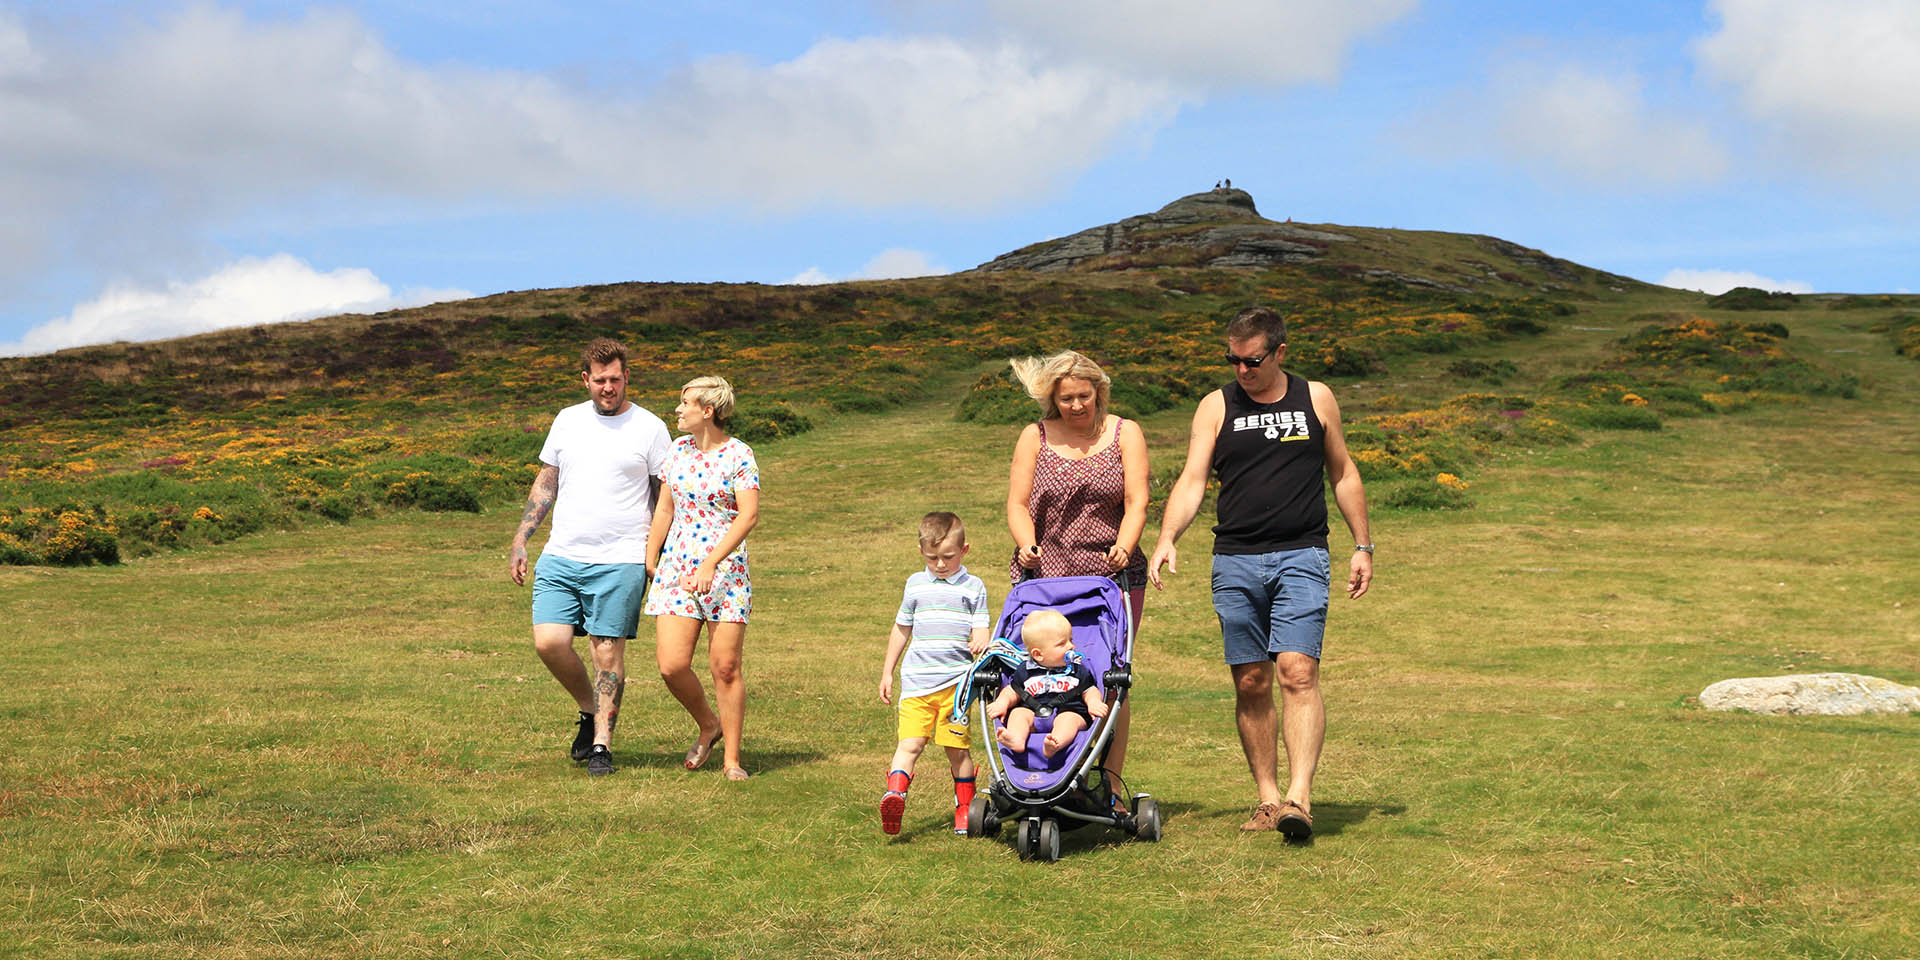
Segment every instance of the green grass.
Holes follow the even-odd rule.
[[[1062,863],[1021,864],[1008,845],[949,836],[942,765],[925,762],[901,838],[881,836],[873,813],[894,730],[872,687],[901,580],[917,566],[912,523],[926,509],[954,508],[970,523],[972,566],[1002,599],[1009,539],[999,518],[1014,427],[952,421],[952,403],[977,369],[928,379],[928,400],[878,414],[848,413],[760,449],[766,513],[751,542],[759,601],[747,645],[749,783],[678,768],[693,729],[651,673],[648,642],[635,645],[614,777],[591,781],[563,756],[572,709],[530,652],[526,593],[505,581],[502,555],[518,511],[405,513],[284,531],[103,568],[1,568],[0,957],[1174,956],[1191,957],[1911,957],[1920,951],[1920,718],[1771,718],[1703,713],[1689,698],[1724,677],[1839,668],[1919,684],[1920,367],[1894,353],[1871,313],[1807,308],[1764,316],[1787,323],[1796,352],[1859,378],[1857,396],[1766,397],[1730,415],[1669,417],[1660,431],[1606,430],[1555,443],[1495,442],[1476,455],[1468,510],[1375,509],[1379,577],[1369,598],[1333,603],[1325,669],[1330,732],[1314,803],[1318,840],[1305,848],[1236,833],[1252,799],[1206,589],[1207,532],[1197,524],[1170,589],[1148,598],[1129,783],[1162,799],[1166,840],[1149,846],[1094,829],[1069,834]],[[1593,308],[1537,337],[1469,351],[1474,360],[1511,362],[1500,390],[1545,395],[1551,378],[1612,356],[1642,304]],[[1442,353],[1339,384],[1348,419],[1439,406],[1467,389]],[[1190,407],[1184,402],[1145,419],[1156,471],[1178,464]]]

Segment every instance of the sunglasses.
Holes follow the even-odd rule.
[[[1224,355],[1224,359],[1227,364],[1235,367],[1244,365],[1249,369],[1258,369],[1265,361],[1273,356],[1279,350],[1277,345],[1263,354],[1250,357],[1241,357],[1229,352]]]

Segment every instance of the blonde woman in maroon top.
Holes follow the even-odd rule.
[[[1010,361],[1015,374],[1040,406],[1041,420],[1024,428],[1012,456],[1006,519],[1017,550],[1009,569],[1014,583],[1031,576],[1099,575],[1114,578],[1128,595],[1132,623],[1137,630],[1145,595],[1146,559],[1139,546],[1146,518],[1149,474],[1145,438],[1138,424],[1108,413],[1110,379],[1094,360],[1071,350],[1043,358],[1024,358]],[[1116,712],[1107,766],[1117,774],[1124,764],[1130,718],[1128,705]]]

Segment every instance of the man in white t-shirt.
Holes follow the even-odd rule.
[[[534,642],[538,656],[577,703],[581,715],[570,756],[586,763],[589,775],[604,775],[613,771],[610,743],[624,688],[625,641],[634,637],[649,576],[644,563],[650,523],[670,443],[663,421],[627,400],[628,373],[624,346],[609,338],[599,338],[584,350],[582,379],[590,400],[564,409],[555,418],[540,454],[542,466],[534,480],[521,522],[510,547],[508,574],[515,584],[526,584],[528,539],[551,509],[555,523],[535,567],[532,605]],[[575,636],[589,636],[594,672],[592,679],[574,646]]]

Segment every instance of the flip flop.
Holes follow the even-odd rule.
[[[696,770],[704,764],[708,759],[714,746],[723,738],[724,730],[716,733],[710,738],[702,741],[698,741],[687,751],[684,761],[684,765],[687,770]]]
[[[732,781],[744,781],[750,779],[750,774],[742,768],[736,767],[730,767],[725,770],[724,775],[727,780]]]

